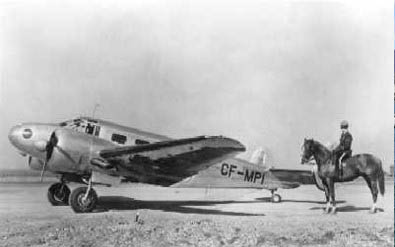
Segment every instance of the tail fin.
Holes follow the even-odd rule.
[[[378,174],[378,178],[379,190],[381,195],[384,195],[385,191],[385,185],[384,172],[382,167],[380,164],[380,169]]]
[[[263,148],[261,147],[259,147],[259,148],[255,150],[251,157],[250,162],[254,164],[258,165],[262,167],[266,167],[266,154]]]

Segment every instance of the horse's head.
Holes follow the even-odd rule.
[[[307,139],[305,138],[302,146],[301,163],[303,164],[308,163],[311,159],[313,155],[314,143],[316,142],[312,139]]]

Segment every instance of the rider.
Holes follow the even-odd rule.
[[[348,130],[349,125],[347,121],[343,120],[340,125],[341,130],[342,132],[339,145],[332,151],[333,153],[333,162],[335,165],[337,171],[339,171],[339,159],[345,160],[346,159],[351,157],[352,155],[351,145],[353,140],[352,136]]]

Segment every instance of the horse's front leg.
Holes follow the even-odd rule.
[[[326,207],[324,211],[325,213],[329,213],[330,211],[330,200],[329,185],[327,179],[323,179],[323,184],[325,193],[326,201]]]
[[[335,196],[334,179],[332,178],[330,178],[328,182],[329,182],[329,192],[332,205],[332,212],[330,213],[335,214],[336,214],[336,203]]]

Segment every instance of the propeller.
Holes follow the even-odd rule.
[[[51,158],[53,151],[56,146],[58,142],[58,139],[55,133],[56,132],[52,132],[52,133],[48,142],[45,148],[46,154],[46,158],[41,172],[40,181],[41,183],[43,180],[43,176],[49,160]]]
[[[58,146],[59,141],[59,137],[57,135],[55,130],[51,135],[50,138],[45,147],[46,155],[46,156],[43,167],[42,168],[40,180],[42,183],[43,179],[43,176],[48,164],[48,163],[52,156],[55,148],[61,154],[67,159],[75,165],[78,165],[78,163],[73,159],[69,153],[62,148],[63,147]],[[67,138],[66,135],[65,138]],[[62,133],[57,133],[60,134]]]

